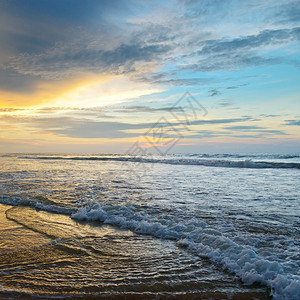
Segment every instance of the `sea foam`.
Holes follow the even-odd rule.
[[[79,220],[85,220],[100,221],[105,223],[132,230],[136,233],[146,234],[161,238],[175,240],[179,246],[187,247],[191,251],[200,256],[208,258],[214,262],[223,266],[240,277],[245,284],[251,284],[257,282],[270,286],[274,299],[300,299],[300,276],[287,274],[285,273],[282,265],[276,260],[271,261],[263,258],[251,247],[243,246],[224,236],[221,232],[194,218],[185,222],[175,220],[170,215],[160,219],[155,216],[143,211],[135,205],[126,205],[91,202],[81,208],[76,212],[72,214],[72,218]]]

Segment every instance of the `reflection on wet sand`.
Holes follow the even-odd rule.
[[[183,248],[178,247],[175,242],[157,239],[149,236],[135,234],[127,230],[122,230],[98,223],[77,223],[68,216],[39,211],[26,207],[13,207],[1,205],[1,226],[0,297],[14,297],[24,299],[39,295],[45,298],[52,296],[62,296],[83,297],[87,299],[103,297],[139,299],[150,299],[157,296],[184,299],[208,299],[212,297],[216,299],[223,299],[231,295],[236,299],[269,299],[266,289],[260,286],[252,287],[243,286],[232,274],[227,273],[208,262],[193,255]]]

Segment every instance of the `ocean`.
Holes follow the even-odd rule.
[[[1,154],[0,159],[0,298],[9,299],[55,298],[90,299],[103,298],[122,299],[300,299],[300,154],[171,154],[163,156],[136,156],[121,154]]]

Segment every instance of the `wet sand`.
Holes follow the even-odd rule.
[[[65,297],[91,299],[105,298],[114,299],[187,299],[270,299],[266,287],[256,286],[246,287],[233,275],[228,273],[204,259],[196,257],[183,248],[178,247],[174,241],[162,240],[144,235],[138,235],[126,230],[122,230],[98,223],[77,223],[68,216],[39,211],[26,207],[13,207],[0,204],[0,257],[0,298],[9,298],[30,299],[34,297]]]

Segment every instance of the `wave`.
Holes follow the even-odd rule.
[[[16,198],[18,197],[4,196],[0,196],[0,203],[7,205],[14,206],[26,206],[34,208],[34,209],[46,211],[50,212],[63,214],[70,215],[75,212],[77,212],[75,208],[60,206],[55,203],[48,200],[45,204],[40,198],[39,201],[26,199]]]
[[[8,197],[0,197],[0,202],[4,204],[19,206],[28,206],[40,210],[68,215],[75,220],[98,221],[121,228],[130,230],[138,234],[144,234],[154,236],[163,239],[174,240],[178,246],[187,248],[198,256],[208,258],[215,263],[221,265],[238,276],[247,284],[251,284],[258,282],[270,287],[273,295],[274,299],[300,299],[300,276],[286,273],[283,266],[277,258],[272,256],[266,259],[258,254],[253,247],[241,245],[227,237],[218,229],[197,218],[182,218],[179,216],[173,215],[160,209],[158,215],[155,208],[143,205],[131,204],[119,204],[108,202],[100,202],[90,201],[83,206],[73,207],[63,207],[58,205],[32,201],[31,200]]]
[[[214,154],[189,154],[188,156],[192,157],[207,158],[251,158],[256,159],[260,158],[261,159],[287,159],[300,158],[300,155],[298,154],[269,154],[271,153],[265,154],[239,154],[221,153],[218,153]]]
[[[156,217],[133,205],[114,205],[107,203],[99,203],[91,202],[80,209],[76,213],[72,214],[72,218],[79,220],[99,221],[122,228],[131,230],[136,233],[142,234],[146,234],[165,239],[171,239],[176,241],[178,245],[186,247],[191,251],[200,256],[208,258],[212,261],[223,266],[228,270],[235,273],[247,284],[252,284],[258,282],[270,286],[274,299],[300,299],[300,276],[294,275],[286,274],[283,267],[279,261],[275,260],[269,260],[262,257],[251,247],[243,246],[226,237],[219,231],[211,227],[206,222],[200,222],[196,219],[182,221],[174,220],[174,216]]]
[[[217,159],[192,158],[160,157],[151,158],[147,156],[123,156],[120,155],[116,156],[71,156],[73,157],[65,156],[20,156],[17,158],[24,159],[51,160],[63,160],[96,161],[112,161],[129,162],[152,163],[159,163],[179,165],[194,165],[214,167],[237,168],[241,168],[264,169],[268,168],[289,169],[300,169],[300,163],[296,162],[288,162],[266,161],[254,161],[250,159],[239,160]],[[285,157],[288,158],[295,158],[295,156],[291,157]]]

